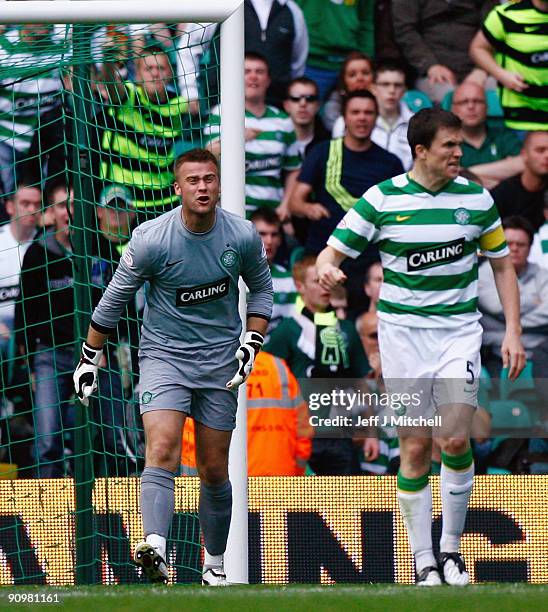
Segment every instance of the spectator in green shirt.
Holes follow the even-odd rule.
[[[357,50],[372,57],[374,53],[374,18],[375,2],[371,0],[329,0],[296,0],[304,14],[309,36],[309,53],[306,66],[305,75],[313,80],[318,84],[320,98],[323,102],[337,83],[338,75],[343,63],[349,52]]]
[[[452,110],[462,121],[464,141],[462,145],[462,151],[461,166],[470,170],[479,177],[483,185],[488,189],[494,188],[499,182],[523,171],[523,160],[520,155],[521,143],[515,132],[504,127],[494,128],[487,124],[487,103],[484,89],[475,82],[465,82],[455,89],[452,101]]]

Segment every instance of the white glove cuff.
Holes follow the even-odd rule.
[[[85,341],[82,346],[82,357],[87,361],[93,364],[93,365],[98,366],[100,361],[103,354],[103,349],[94,348],[88,345]]]
[[[247,331],[245,334],[243,344],[258,344],[260,349],[262,348],[264,341],[263,335],[256,331]]]

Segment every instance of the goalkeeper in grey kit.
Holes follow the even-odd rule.
[[[145,282],[146,300],[139,350],[140,374],[140,406],[146,439],[145,464],[141,479],[141,503],[145,540],[136,546],[135,561],[152,581],[166,581],[168,574],[166,564],[166,541],[174,510],[174,474],[180,464],[182,431],[186,414],[194,417],[196,428],[196,458],[200,484],[199,517],[205,543],[205,553],[202,584],[226,585],[223,561],[231,518],[232,494],[228,473],[228,452],[237,409],[237,389],[249,376],[256,356],[261,348],[272,307],[272,284],[265,251],[259,236],[250,222],[217,207],[220,189],[217,160],[208,150],[194,149],[177,158],[174,169],[176,193],[181,197],[182,205],[136,228],[114,276],[94,312],[74,378],[76,393],[85,405],[96,388],[97,371],[105,341],[113,331],[126,304]],[[238,309],[238,280],[241,275],[248,288],[246,334],[240,346],[241,322]]]

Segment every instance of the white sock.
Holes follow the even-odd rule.
[[[208,553],[206,549],[204,551],[204,566],[209,567],[224,568],[224,554],[218,555],[212,555]]]
[[[440,484],[442,503],[442,533],[440,541],[440,552],[458,552],[473,485],[474,469],[474,464],[463,470],[453,470],[442,463],[440,474]]]
[[[426,567],[431,566],[436,566],[436,562],[434,556],[432,548],[432,537],[431,533],[432,525],[432,497],[430,484],[429,484],[419,491],[413,492],[406,492],[398,490],[397,496],[400,508],[408,534],[411,549],[415,557],[415,565],[417,574]]]
[[[165,561],[166,559],[166,538],[157,534],[149,534],[146,538],[146,542],[156,549]]]

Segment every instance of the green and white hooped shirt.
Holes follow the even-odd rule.
[[[55,27],[60,32],[52,33],[51,44],[29,45],[21,41],[18,29],[14,28],[0,35],[0,141],[5,141],[17,151],[26,152],[30,146],[34,133],[39,121],[39,117],[61,102],[62,84],[60,76],[60,67],[70,61],[71,49],[63,27]]]
[[[508,250],[497,209],[488,191],[462,177],[450,181],[438,192],[430,192],[414,181],[404,173],[370,188],[347,213],[328,240],[328,245],[354,259],[372,243],[376,243],[380,251],[384,274],[378,307],[379,318],[388,322],[412,327],[431,328],[457,327],[478,320],[481,316],[477,309],[478,249],[486,256],[495,258],[507,255]]]
[[[255,129],[260,132],[256,138],[245,143],[246,184],[245,188],[246,198],[246,210],[248,215],[256,209],[263,206],[275,208],[281,203],[284,188],[282,178],[282,172],[300,169],[301,163],[298,144],[293,124],[289,116],[282,111],[272,106],[266,106],[265,112],[259,117],[246,110],[245,115],[245,127]],[[204,129],[204,136],[207,143],[216,140],[220,137],[220,107],[216,106],[211,112],[208,125]]]

